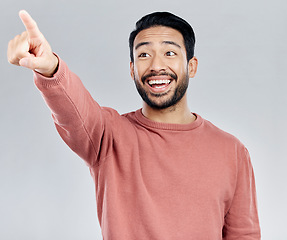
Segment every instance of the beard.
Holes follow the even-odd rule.
[[[139,84],[139,80],[134,77],[134,81],[138,92],[145,103],[149,105],[152,108],[160,110],[169,108],[170,107],[175,106],[182,98],[185,94],[189,84],[189,76],[186,72],[186,75],[180,80],[180,84],[176,87],[173,93],[169,98],[165,99],[163,98],[170,93],[168,92],[170,91],[163,93],[149,93],[151,96],[156,97],[156,101],[152,100],[149,96],[146,90]],[[173,74],[163,73],[160,74],[150,74],[146,75],[141,78],[142,83],[145,84],[145,79],[152,76],[160,76],[165,75],[173,77],[173,81],[177,81],[177,76]]]

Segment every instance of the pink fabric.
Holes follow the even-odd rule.
[[[219,129],[196,113],[197,119],[193,123],[184,125],[159,123],[148,120],[142,115],[140,110],[126,114],[120,115],[113,109],[100,107],[92,98],[76,75],[70,71],[64,62],[60,60],[59,70],[54,77],[49,79],[35,73],[35,81],[51,111],[58,131],[63,139],[88,165],[95,183],[98,216],[104,240],[136,240],[140,239],[153,240],[185,240],[189,239],[202,240],[236,239],[245,240],[260,240],[260,230],[257,211],[255,186],[253,171],[248,152],[241,142],[231,135]]]

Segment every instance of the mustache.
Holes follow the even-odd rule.
[[[143,83],[144,83],[147,78],[155,76],[164,76],[162,75],[168,76],[174,79],[175,80],[177,80],[177,75],[176,75],[172,73],[164,72],[160,72],[162,73],[151,73],[144,75],[141,79]]]

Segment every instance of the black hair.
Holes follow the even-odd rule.
[[[184,40],[186,51],[187,57],[187,61],[188,61],[194,56],[195,36],[193,29],[188,22],[187,22],[183,19],[171,13],[167,12],[154,12],[143,17],[139,20],[136,22],[136,26],[135,30],[130,33],[129,42],[130,54],[130,58],[132,62],[134,62],[133,51],[133,47],[135,38],[139,32],[150,27],[163,26],[169,27],[178,30],[182,35]]]

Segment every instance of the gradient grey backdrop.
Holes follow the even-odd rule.
[[[62,141],[55,130],[50,113],[33,83],[31,71],[8,64],[6,54],[8,41],[25,30],[18,16],[19,9],[26,9],[38,23],[39,27],[50,43],[53,49],[57,53],[67,62],[70,69],[78,74],[95,99],[102,105],[112,107],[123,113],[134,110],[141,107],[141,100],[129,75],[129,59],[128,36],[136,20],[150,12],[168,10],[186,19],[194,28],[197,36],[196,55],[199,60],[198,75],[192,80],[188,91],[190,108],[223,129],[237,136],[250,151],[256,178],[259,211],[262,230],[262,240],[287,240],[286,206],[287,198],[286,185],[287,181],[286,162],[287,132],[286,91],[287,17],[286,0],[220,0],[181,0],[173,1],[149,0],[141,1],[51,0],[47,1],[31,0],[7,0],[0,3],[0,64],[1,72],[0,103],[1,114],[0,137],[0,239],[11,240],[55,240],[102,239],[97,218],[94,186],[87,167]]]

